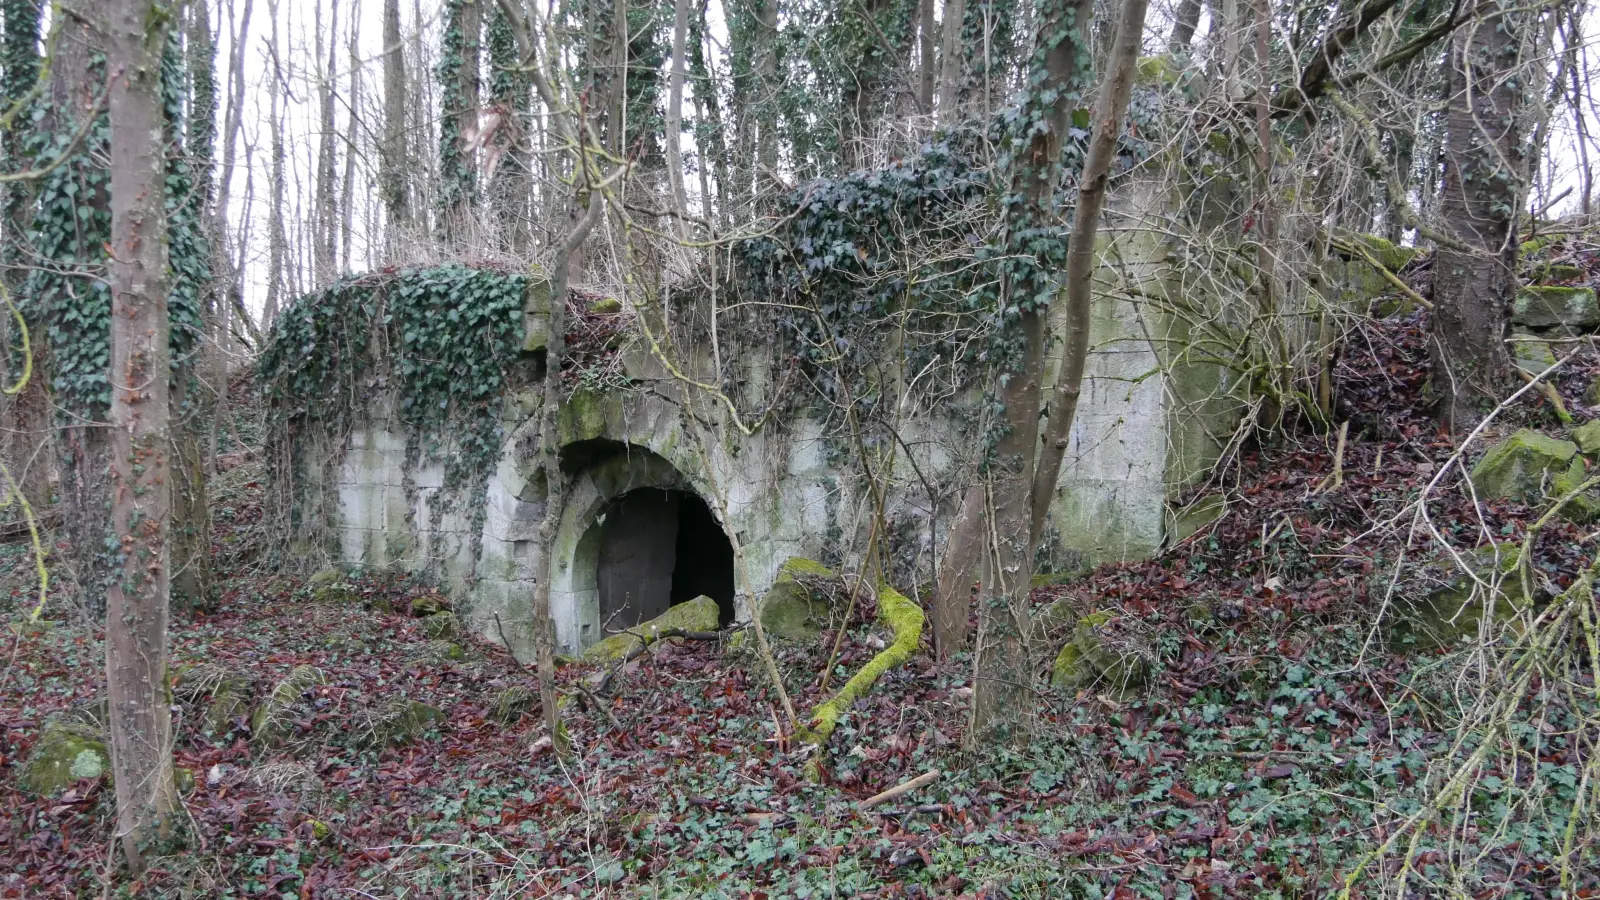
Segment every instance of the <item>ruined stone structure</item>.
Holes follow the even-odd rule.
[[[725,622],[744,617],[787,559],[798,556],[848,564],[865,537],[869,496],[835,437],[802,408],[744,434],[729,424],[727,410],[681,381],[638,341],[622,351],[628,386],[576,390],[557,415],[563,476],[571,479],[553,550],[551,606],[561,646],[576,652],[681,600],[705,594],[717,599]],[[1240,405],[1225,367],[1187,361],[1184,328],[1144,298],[1199,290],[1170,251],[1163,196],[1124,182],[1108,213],[1086,384],[1052,511],[1050,537],[1041,557],[1057,571],[1154,554],[1176,527],[1173,501],[1205,475],[1238,423]],[[531,652],[532,604],[546,486],[532,456],[539,439],[540,393],[528,389],[503,398],[501,457],[481,496],[446,499],[444,466],[413,453],[385,395],[360,413],[333,467],[303,473],[296,486],[335,534],[338,561],[349,566],[427,569],[459,599],[469,626],[493,641],[503,638],[520,654]],[[920,599],[971,469],[951,443],[952,419],[935,409],[907,423],[888,498],[897,556],[890,573],[908,596]],[[744,390],[766,390],[777,378],[774,348],[749,339],[720,351],[738,367]],[[534,284],[525,311],[527,366],[535,367],[547,338],[548,290]],[[695,405],[695,417],[684,415],[685,396]]]

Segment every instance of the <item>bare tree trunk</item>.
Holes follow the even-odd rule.
[[[107,55],[111,133],[112,263],[111,385],[112,391],[112,521],[123,561],[121,574],[107,591],[107,677],[110,719],[110,745],[117,800],[117,833],[132,870],[140,872],[155,841],[168,839],[176,829],[179,809],[172,764],[172,731],[166,683],[170,490],[168,267],[159,53],[176,10],[161,0],[114,0],[111,11]]]
[[[285,150],[283,141],[281,57],[279,51],[278,0],[268,0],[269,17],[273,24],[269,48],[272,70],[268,74],[271,171],[268,248],[268,275],[261,326],[264,331],[271,328],[280,307],[280,293],[283,289],[288,248],[284,217],[285,163]]]
[[[348,56],[351,69],[349,97],[346,104],[348,113],[345,141],[345,153],[340,231],[340,256],[343,270],[347,272],[355,270],[351,257],[353,241],[353,218],[356,202],[354,187],[357,142],[360,134],[361,74],[362,65],[359,50],[360,5],[358,0],[350,21],[348,39]]]
[[[940,562],[937,585],[933,603],[933,633],[937,655],[942,659],[949,659],[965,642],[970,615],[972,587],[977,566],[981,557],[985,516],[985,498],[983,486],[977,483],[967,489],[946,541],[945,550]]]
[[[1168,52],[1174,54],[1188,53],[1194,34],[1198,26],[1201,10],[1202,0],[1182,0],[1175,14],[1174,25],[1168,41]]]
[[[1107,190],[1110,170],[1131,94],[1148,0],[1123,0],[1112,55],[1092,113],[1092,134],[1078,182],[1078,195],[1068,253],[1065,289],[1067,332],[1063,354],[1053,389],[1049,420],[1031,490],[1032,504],[1031,535],[1035,544],[1041,539],[1048,510],[1053,499],[1079,398],[1088,354],[1096,235]]]
[[[947,0],[944,6],[944,15],[942,26],[941,69],[938,88],[938,120],[941,125],[948,126],[959,118],[956,111],[961,92],[963,50],[961,42],[961,33],[965,14],[966,0]]]
[[[665,144],[666,165],[674,210],[680,216],[688,210],[684,180],[681,143],[683,93],[685,74],[685,60],[689,5],[688,0],[675,0],[672,46],[672,64],[666,113]],[[682,218],[676,218],[679,234],[685,234]]]
[[[1001,302],[1021,352],[1002,377],[998,397],[1008,426],[995,442],[987,483],[988,528],[984,532],[984,555],[992,577],[983,583],[980,595],[971,717],[967,739],[970,745],[993,739],[1012,741],[1025,739],[1032,719],[1032,669],[1028,599],[1033,566],[1030,489],[1036,462],[1048,313],[1010,275],[1002,285]],[[1038,227],[1049,220],[1061,167],[1062,146],[1070,119],[1070,105],[1053,99],[1076,89],[1088,64],[1093,0],[1046,0],[1041,6],[1035,42],[1041,60],[1032,76],[1024,114],[1037,119],[1030,129],[1027,148],[1012,163],[1011,184],[1018,201],[1007,211],[1006,236]]]
[[[919,23],[919,58],[918,111],[925,115],[932,114],[934,110],[934,96],[936,77],[935,40],[935,13],[934,0],[920,0],[918,13]]]
[[[406,80],[399,0],[384,0],[383,29],[384,54],[385,128],[382,160],[381,189],[389,215],[389,254],[393,259],[398,249],[395,232],[409,225],[410,215],[406,182]]]
[[[1525,157],[1518,125],[1524,102],[1517,80],[1510,77],[1521,64],[1517,24],[1497,0],[1477,0],[1476,20],[1457,34],[1451,56],[1450,95],[1445,122],[1445,173],[1438,214],[1444,231],[1471,251],[1439,246],[1434,264],[1432,335],[1433,390],[1440,399],[1439,417],[1452,430],[1468,429],[1499,399],[1511,368],[1504,343],[1510,304],[1516,288],[1516,219],[1521,204]]]
[[[318,77],[317,91],[319,96],[319,138],[316,171],[316,192],[311,245],[315,283],[319,288],[330,284],[337,275],[338,250],[337,233],[338,228],[336,174],[337,158],[334,103],[339,3],[335,1],[332,5],[331,24],[326,36],[327,52],[324,66]],[[318,63],[323,63],[322,47],[324,38],[321,17],[322,7],[319,1],[316,7],[315,33]]]

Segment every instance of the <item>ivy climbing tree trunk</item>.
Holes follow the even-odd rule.
[[[40,511],[48,501],[53,459],[47,451],[49,443],[49,405],[45,379],[40,373],[44,345],[42,329],[30,332],[30,360],[21,356],[21,334],[10,308],[0,303],[0,384],[7,392],[19,385],[25,368],[34,370],[15,393],[0,393],[0,457],[31,507]],[[39,0],[6,0],[0,7],[4,17],[3,70],[3,104],[7,107],[22,101],[35,86],[40,70],[39,38],[40,20]],[[12,305],[22,302],[20,290],[26,276],[23,243],[33,215],[34,186],[20,180],[5,185],[5,236],[0,258],[5,270],[1,274]],[[24,128],[10,127],[0,137],[7,172],[26,171],[33,162]],[[20,111],[14,122],[29,122],[32,105]],[[0,518],[19,518],[13,505]]]
[[[1023,740],[1031,720],[1033,680],[1028,602],[1034,558],[1031,523],[1031,488],[1036,460],[1050,286],[1044,260],[1035,268],[1014,267],[1005,272],[1000,299],[1005,359],[997,399],[1005,417],[993,447],[986,484],[988,524],[980,539],[989,575],[980,589],[973,695],[968,742]],[[1004,221],[1006,251],[1032,255],[1033,235],[1050,221],[1061,168],[1062,149],[1074,102],[1091,59],[1088,42],[1093,0],[1040,0],[1029,93],[1022,105],[1019,140],[1027,141],[1014,155],[1010,175],[1012,194]]]
[[[179,809],[172,765],[172,731],[166,683],[170,490],[168,259],[160,57],[176,10],[163,0],[116,0],[110,3],[106,53],[111,127],[111,316],[112,522],[122,564],[107,593],[107,679],[110,720],[110,747],[117,799],[117,834],[132,871],[141,872],[155,843],[174,834]]]
[[[1521,63],[1519,17],[1500,0],[1477,0],[1473,21],[1456,35],[1450,58],[1450,93],[1445,120],[1444,177],[1438,212],[1443,230],[1461,246],[1439,246],[1435,257],[1431,329],[1432,385],[1439,402],[1439,418],[1453,430],[1469,429],[1499,399],[1510,373],[1510,361],[1504,344],[1511,300],[1516,288],[1517,237],[1515,223],[1525,179],[1525,149],[1518,124],[1525,102],[1516,69]]]

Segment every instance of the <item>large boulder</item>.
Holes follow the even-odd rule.
[[[1566,470],[1555,475],[1551,480],[1549,495],[1552,500],[1566,499],[1559,512],[1561,517],[1580,524],[1586,524],[1600,520],[1600,498],[1593,489],[1577,493],[1590,476],[1583,457],[1575,457]]]
[[[758,612],[763,629],[770,636],[785,640],[803,642],[815,639],[820,633],[822,625],[827,619],[830,606],[828,594],[823,590],[825,583],[834,581],[838,578],[831,569],[815,561],[793,556],[781,566],[772,586],[759,601]]]
[[[1149,661],[1139,648],[1112,635],[1108,627],[1116,617],[1110,611],[1096,611],[1083,616],[1076,621],[1071,638],[1059,652],[1052,669],[1052,685],[1067,690],[1102,685],[1121,692],[1136,687],[1148,678],[1150,671]]]
[[[1471,483],[1481,499],[1509,499],[1530,504],[1542,500],[1545,476],[1565,471],[1578,451],[1578,445],[1571,441],[1555,439],[1534,430],[1522,429],[1490,449],[1471,471]]]
[[[1530,285],[1519,290],[1514,301],[1511,320],[1516,325],[1538,328],[1562,326],[1578,329],[1590,329],[1600,326],[1600,305],[1592,288],[1548,285]]]
[[[715,600],[703,595],[692,600],[672,606],[660,616],[632,628],[627,632],[615,634],[590,647],[582,656],[586,661],[605,662],[624,658],[641,643],[641,635],[645,638],[645,643],[653,643],[664,633],[675,630],[686,632],[714,632],[718,630],[720,610]]]

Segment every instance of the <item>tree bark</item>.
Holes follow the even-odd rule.
[[[285,186],[285,150],[283,140],[282,77],[279,52],[278,7],[276,0],[268,0],[269,17],[273,24],[269,47],[272,66],[268,78],[271,173],[268,218],[268,272],[261,326],[264,331],[270,329],[277,316],[285,280],[288,246],[285,224],[284,192]]]
[[[389,254],[392,258],[399,249],[395,233],[409,225],[410,215],[406,181],[406,80],[399,0],[384,0],[383,27],[384,57],[385,124],[380,183],[390,222]]]
[[[1511,366],[1504,344],[1510,305],[1516,286],[1516,217],[1520,209],[1525,171],[1524,146],[1518,125],[1525,101],[1511,76],[1520,63],[1518,28],[1497,0],[1478,0],[1473,23],[1456,35],[1451,57],[1450,94],[1445,122],[1444,181],[1438,213],[1442,230],[1471,251],[1440,245],[1435,259],[1431,329],[1432,381],[1441,421],[1453,431],[1468,429],[1501,397]]]
[[[1063,355],[1054,384],[1048,424],[1031,490],[1032,517],[1030,531],[1036,546],[1042,536],[1049,505],[1053,499],[1079,398],[1088,354],[1096,236],[1117,145],[1130,98],[1148,4],[1147,0],[1123,0],[1113,51],[1092,115],[1092,133],[1078,184],[1078,196],[1068,252],[1065,291],[1067,330]]]
[[[933,0],[920,0],[918,13],[919,25],[919,63],[918,112],[925,115],[933,113],[934,95],[936,79],[935,38],[934,32],[936,27]]]
[[[977,484],[967,489],[946,541],[945,550],[940,562],[937,585],[933,602],[933,633],[936,651],[940,659],[949,659],[965,642],[970,615],[972,588],[975,572],[981,555],[985,517],[983,485]]]
[[[1017,741],[1027,738],[1032,718],[1032,668],[1028,601],[1035,552],[1031,531],[1031,487],[1036,462],[1048,311],[1008,275],[1001,294],[1003,317],[1020,349],[1001,379],[997,398],[1004,411],[1006,429],[995,442],[986,485],[989,519],[982,545],[989,575],[980,590],[973,696],[967,741],[971,746],[988,740]],[[1035,41],[1035,55],[1043,64],[1030,78],[1032,95],[1024,104],[1022,115],[1028,119],[1028,146],[1012,163],[1011,182],[1016,201],[1007,212],[1007,245],[1011,235],[1040,227],[1049,220],[1061,167],[1062,146],[1073,109],[1069,99],[1077,92],[1090,58],[1089,45],[1093,0],[1046,0],[1041,6]]]
[[[672,64],[666,113],[665,151],[667,172],[674,210],[680,217],[675,219],[680,236],[686,235],[682,216],[688,210],[684,178],[681,142],[683,96],[689,5],[689,0],[675,0],[672,45]]]
[[[1175,55],[1189,52],[1195,32],[1198,26],[1203,0],[1182,0],[1175,14],[1174,26],[1168,40],[1168,52]]]
[[[337,275],[338,259],[338,237],[337,158],[334,103],[339,1],[332,4],[331,24],[325,38],[322,28],[320,2],[317,7],[316,36],[317,60],[324,64],[318,78],[317,90],[319,97],[319,144],[313,217],[312,253],[315,282],[314,286],[318,288],[331,284]],[[321,47],[326,38],[327,54],[324,62]]]
[[[107,591],[107,675],[112,760],[117,798],[117,833],[132,871],[141,872],[154,842],[171,836],[177,824],[178,804],[172,765],[172,733],[166,681],[170,488],[168,266],[164,178],[164,120],[160,92],[160,52],[175,9],[162,0],[113,0],[106,49],[111,130],[112,282],[111,360],[113,473],[112,520],[123,570]]]
[[[961,35],[965,14],[966,0],[947,0],[944,6],[944,13],[942,25],[941,69],[939,78],[937,115],[939,124],[947,127],[958,119],[957,108],[961,92],[964,53],[961,43]]]

